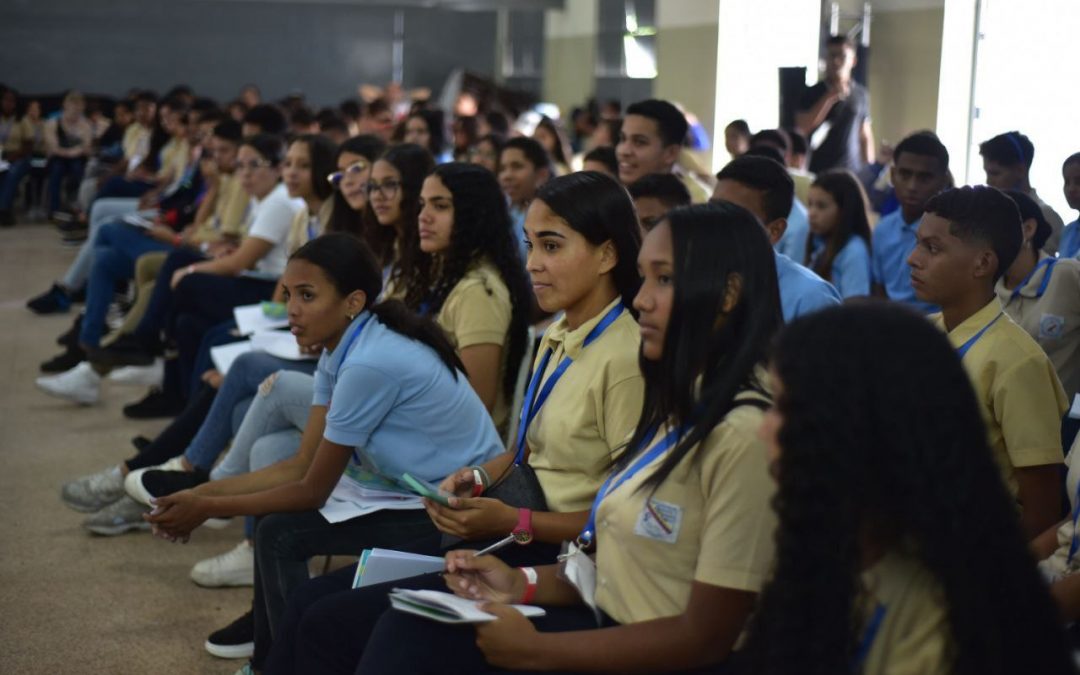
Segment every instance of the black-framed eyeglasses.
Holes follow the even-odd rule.
[[[396,196],[401,187],[401,182],[397,180],[389,179],[380,183],[373,181],[369,181],[366,187],[366,191],[369,197],[373,194],[377,192],[384,198],[391,199]]]

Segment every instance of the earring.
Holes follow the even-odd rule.
[[[355,316],[355,315],[346,313],[347,318],[351,321],[354,320]]]

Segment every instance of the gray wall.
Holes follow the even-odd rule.
[[[276,99],[299,89],[314,104],[329,104],[354,95],[359,82],[384,83],[392,76],[395,8],[302,2],[232,2],[225,0],[0,0],[0,80],[27,93],[50,93],[74,86],[90,93],[121,95],[132,87],[149,87],[162,91],[175,83],[186,82],[202,94],[225,100],[234,97],[244,82],[258,83],[266,98]],[[451,69],[458,65],[490,77],[495,66],[495,12],[461,12],[434,9],[404,8],[404,81],[407,86],[429,86],[437,93]]]

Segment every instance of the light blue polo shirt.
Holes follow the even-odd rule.
[[[775,255],[782,311],[785,322],[790,322],[799,317],[841,303],[841,297],[834,287],[811,270],[793,261],[785,255],[777,253]]]
[[[882,285],[891,300],[907,303],[927,313],[940,311],[935,305],[920,301],[916,297],[910,281],[910,268],[906,260],[916,246],[916,231],[921,221],[921,217],[911,223],[904,222],[901,208],[881,218],[873,232],[873,247],[871,259],[871,277],[873,283]]]
[[[1064,227],[1059,244],[1058,255],[1061,258],[1076,258],[1080,252],[1080,219],[1069,224]]]
[[[787,228],[784,234],[774,247],[776,251],[787,256],[797,263],[805,260],[807,243],[810,233],[807,209],[797,197],[793,201],[792,209],[787,219]]]
[[[395,332],[372,316],[354,342],[349,345],[349,336],[371,315],[365,311],[355,318],[334,353],[323,352],[316,369],[312,405],[328,406],[324,437],[331,442],[357,448],[350,463],[396,480],[405,472],[435,483],[461,467],[483,463],[505,451],[489,414],[462,372],[453,374],[430,347]]]
[[[834,258],[830,272],[831,280],[841,297],[845,298],[871,295],[871,262],[870,249],[862,237],[852,236]],[[826,243],[825,239],[816,235],[812,236],[814,256],[820,255],[825,249]],[[812,266],[817,267],[816,262]]]

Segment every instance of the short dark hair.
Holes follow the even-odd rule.
[[[792,129],[785,129],[791,143],[791,152],[795,155],[803,155],[807,154],[809,147],[805,136],[799,131]]]
[[[751,136],[750,128],[745,119],[736,119],[728,124],[725,128],[725,131],[729,130],[733,130],[744,136]]]
[[[1073,164],[1080,164],[1080,152],[1076,152],[1078,153],[1074,153],[1065,159],[1062,165],[1062,172],[1069,166]]]
[[[260,133],[243,139],[242,145],[251,147],[254,150],[264,159],[276,167],[280,165],[284,158],[286,149],[283,137],[275,134]]]
[[[139,90],[134,96],[133,98],[136,103],[145,102],[156,104],[158,100],[158,95],[154,92],[150,90]]]
[[[1053,228],[1047,220],[1038,204],[1028,195],[1018,190],[1009,190],[1004,193],[1015,202],[1019,210],[1022,223],[1032,218],[1036,223],[1036,230],[1031,242],[1035,251],[1041,250],[1053,232]]]
[[[995,281],[1002,276],[1015,259],[1022,245],[1021,215],[1017,204],[1003,192],[993,187],[979,185],[948,189],[931,198],[925,210],[949,221],[949,230],[952,235],[964,240],[979,239],[992,248],[998,260],[998,266],[994,277]]]
[[[657,173],[644,176],[626,187],[634,200],[645,197],[655,198],[666,208],[690,205],[692,201],[691,195],[686,187],[678,177],[670,173]]]
[[[380,97],[368,102],[364,108],[364,111],[367,116],[374,116],[391,110],[389,103],[385,99]]]
[[[610,170],[613,175],[618,175],[618,164],[614,148],[610,146],[603,146],[594,148],[585,154],[583,158],[584,163],[592,161],[601,163]]]
[[[980,144],[979,149],[980,155],[986,159],[1005,166],[1015,166],[1021,164],[1028,168],[1032,166],[1034,155],[1034,145],[1027,136],[1017,131],[1011,131],[998,135]]]
[[[856,44],[851,38],[845,35],[831,35],[826,41],[826,46],[832,46],[841,45],[856,51]]]
[[[350,120],[355,120],[361,116],[361,106],[354,98],[349,98],[342,101],[338,106],[340,113]]]
[[[224,140],[239,144],[242,139],[242,127],[240,123],[230,119],[217,123],[213,131],[213,136],[217,137]]]
[[[894,148],[893,159],[894,163],[899,160],[901,154],[908,153],[923,156],[928,156],[937,159],[942,173],[947,173],[949,165],[949,154],[947,149],[937,136],[933,133],[928,131],[920,131],[906,137]]]
[[[520,150],[527,160],[537,169],[547,169],[553,178],[555,173],[551,158],[544,147],[537,141],[530,137],[515,137],[510,139],[501,147],[499,160],[501,165],[502,154],[507,150],[512,149],[516,149]]]
[[[763,145],[776,148],[785,154],[791,152],[791,142],[785,131],[778,129],[766,129],[758,132],[752,136],[750,141],[751,147]]]
[[[257,125],[263,134],[282,134],[286,131],[288,123],[284,114],[278,107],[272,104],[262,103],[253,107],[246,112],[243,118],[243,123]]]
[[[199,124],[213,123],[215,126],[224,121],[227,117],[226,113],[216,108],[203,110],[197,113],[199,117]]]
[[[786,166],[785,158],[781,150],[771,145],[761,144],[755,145],[748,149],[744,155],[753,156],[764,157]]]
[[[750,155],[740,157],[728,163],[716,176],[718,180],[731,180],[763,193],[765,214],[768,222],[787,217],[792,210],[794,197],[794,182],[784,165],[770,158]]]
[[[310,107],[302,103],[297,103],[292,108],[289,116],[291,125],[294,125],[307,127],[317,122],[315,114]]]
[[[631,104],[626,110],[625,116],[638,115],[652,119],[657,123],[658,131],[664,145],[682,145],[686,138],[689,127],[685,115],[668,101],[659,99],[649,99]]]
[[[510,124],[506,115],[497,111],[491,111],[484,114],[484,118],[488,125],[492,133],[505,137],[509,135],[510,128]]]

